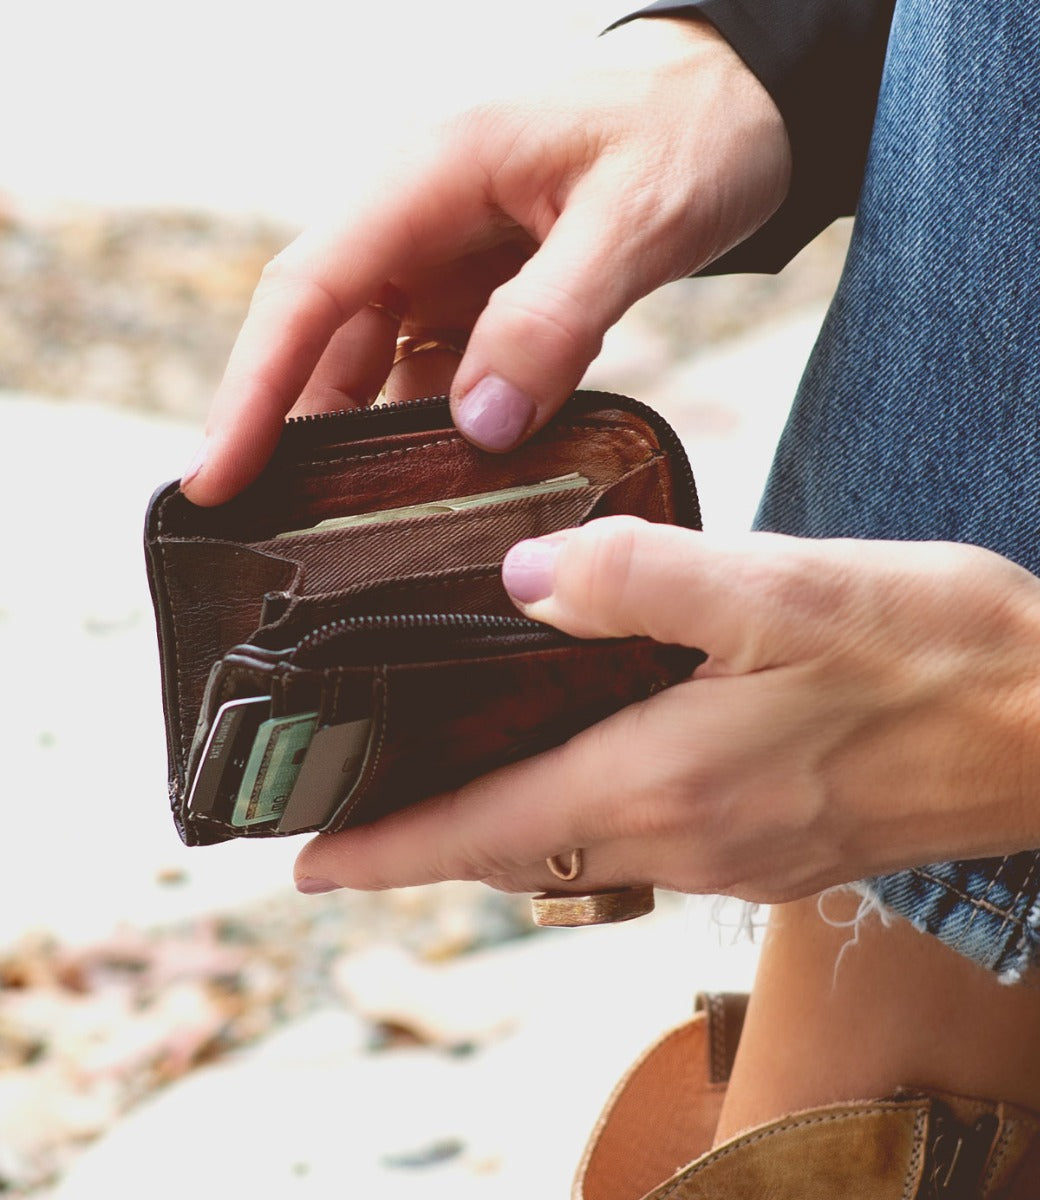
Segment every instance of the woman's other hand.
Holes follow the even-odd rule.
[[[571,890],[596,890],[647,882],[680,891],[720,893],[769,902],[800,898],[833,884],[929,862],[1009,853],[1040,844],[1036,783],[1040,772],[1040,581],[1013,563],[981,548],[953,544],[804,540],[763,533],[723,538],[619,516],[514,547],[505,560],[505,582],[525,613],[579,637],[638,635],[704,649],[710,656],[691,679],[617,713],[558,747],[364,828],[316,838],[300,853],[295,874],[359,889],[401,886],[451,878],[478,879],[508,891],[560,889],[543,860],[583,847],[585,869]]]

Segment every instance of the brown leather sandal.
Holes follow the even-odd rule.
[[[936,1093],[901,1093],[888,1099],[850,1102],[794,1113],[743,1134],[712,1149],[713,1137],[742,1028],[747,997],[733,994],[698,995],[694,1018],[663,1036],[635,1063],[613,1092],[592,1134],[576,1176],[572,1197],[578,1200],[1040,1200],[1040,1116],[1016,1105]]]

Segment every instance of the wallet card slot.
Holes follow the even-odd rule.
[[[252,543],[253,549],[290,558],[299,564],[303,575],[296,590],[302,595],[318,595],[349,590],[368,582],[499,562],[513,543],[581,523],[596,505],[605,490],[603,486],[586,486],[569,491],[543,494],[465,510],[290,536]]]

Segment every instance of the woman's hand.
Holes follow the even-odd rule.
[[[704,649],[710,656],[690,680],[616,714],[555,750],[504,769],[365,828],[317,837],[300,854],[295,872],[305,891],[328,885],[380,889],[452,878],[479,879],[510,892],[560,889],[543,860],[581,846],[585,852],[579,892],[645,882],[687,892],[717,892],[770,903],[802,897],[826,886],[926,862],[1008,853],[1040,844],[1040,581],[988,550],[953,544],[803,540],[762,533],[723,539],[630,518],[609,518],[513,548],[503,568],[507,587],[525,613],[582,638],[638,634]]]
[[[634,301],[664,282],[695,271],[755,230],[783,200],[789,178],[789,150],[782,120],[768,95],[725,42],[702,22],[648,19],[632,22],[596,41],[587,68],[540,97],[487,103],[444,126],[344,203],[335,224],[307,232],[273,260],[264,273],[211,411],[204,446],[181,482],[187,497],[199,504],[216,504],[233,496],[258,473],[274,448],[285,414],[371,403],[388,375],[398,334],[441,338],[466,349],[462,360],[445,351],[416,355],[392,371],[391,398],[450,389],[460,431],[487,450],[505,451],[542,426],[579,382],[608,328]]]

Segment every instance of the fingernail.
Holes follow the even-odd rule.
[[[182,489],[192,481],[197,475],[203,466],[206,460],[209,446],[208,439],[204,439],[191,461],[188,467],[180,479],[180,486]]]
[[[494,451],[504,451],[516,446],[534,419],[536,410],[533,400],[513,385],[492,373],[484,377],[461,398],[456,409],[456,423],[463,435],[481,447]]]
[[[554,588],[556,563],[563,544],[558,540],[535,540],[518,543],[508,551],[503,562],[502,575],[504,586],[513,598],[523,604],[529,604],[546,598],[551,595]]]
[[[307,894],[319,894],[339,890],[341,886],[337,883],[326,879],[310,877],[303,877],[295,881],[295,886],[300,893]]]

